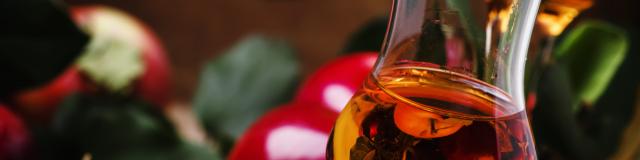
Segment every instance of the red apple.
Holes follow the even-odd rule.
[[[537,101],[537,97],[536,92],[530,92],[527,94],[526,103],[526,109],[527,113],[532,113],[532,112],[534,109],[536,105]]]
[[[325,153],[326,147],[331,130],[337,116],[334,112],[323,108],[321,104],[307,103],[292,103],[277,108],[262,117],[248,129],[235,145],[229,157],[230,160],[246,160],[250,159],[254,160],[267,159],[325,159]]]
[[[75,6],[71,8],[71,14],[73,19],[92,36],[97,37],[100,35],[108,35],[108,38],[112,38],[125,43],[131,44],[138,47],[144,64],[142,74],[138,77],[134,83],[134,95],[142,96],[140,98],[159,106],[163,106],[168,103],[170,95],[170,69],[167,55],[159,40],[149,27],[148,27],[135,18],[122,11],[107,6],[93,5]]]
[[[344,56],[330,62],[321,67],[305,81],[298,91],[295,101],[301,102],[318,103],[323,105],[321,106],[337,113],[339,113],[345,106],[356,91],[361,88],[364,81],[370,74],[376,61],[378,53],[374,52],[361,52]]]
[[[14,98],[14,103],[21,107],[22,111],[29,117],[33,118],[37,121],[45,121],[51,118],[52,112],[54,112],[57,105],[67,96],[75,92],[82,91],[83,87],[82,80],[77,69],[75,67],[71,67],[60,75],[49,84],[36,89],[26,90],[19,93]]]
[[[139,48],[139,53],[143,63],[141,74],[134,78],[130,85],[133,89],[133,95],[141,98],[158,106],[163,106],[168,103],[170,95],[170,72],[169,63],[165,51],[155,35],[149,28],[134,18],[123,12],[110,7],[94,5],[80,6],[71,7],[70,13],[74,21],[91,36],[93,41],[96,37],[102,38],[107,37],[112,40],[128,44],[133,46]],[[58,104],[65,97],[74,92],[84,92],[83,86],[96,86],[85,75],[87,74],[79,69],[77,63],[54,80],[47,84],[38,88],[24,91],[17,94],[14,98],[14,103],[20,107],[30,118],[47,121]]]
[[[30,142],[30,138],[28,133],[24,125],[20,119],[10,111],[9,111],[7,107],[1,104],[0,105],[0,159],[5,160],[14,160],[23,159],[27,158],[26,152],[29,146]]]

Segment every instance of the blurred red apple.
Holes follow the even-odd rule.
[[[246,131],[236,144],[230,154],[229,159],[236,160],[287,159],[325,159],[325,154],[326,146],[333,125],[337,116],[334,112],[323,108],[320,104],[308,103],[292,103],[277,108],[263,116]]]
[[[30,140],[29,134],[26,129],[22,121],[7,108],[7,106],[0,104],[0,159],[5,160],[16,160],[23,159],[27,158],[27,150],[29,146]]]
[[[52,112],[54,112],[57,105],[67,96],[75,92],[82,91],[83,86],[81,78],[78,71],[74,66],[69,68],[50,83],[42,87],[30,90],[26,90],[19,93],[14,97],[14,101],[22,110],[29,117],[37,121],[45,121],[51,118]]]
[[[303,84],[298,91],[295,101],[302,102],[318,103],[329,110],[334,111],[336,115],[342,110],[351,98],[354,93],[361,87],[363,82],[370,74],[376,61],[378,54],[375,52],[360,52],[340,57],[321,67],[308,78]]]
[[[145,25],[135,18],[122,11],[107,6],[93,5],[86,6],[75,6],[71,8],[71,14],[73,19],[77,22],[80,27],[85,29],[91,35],[97,37],[101,35],[106,35],[110,38],[139,47],[144,65],[142,74],[136,78],[134,85],[134,95],[139,95],[145,100],[159,106],[163,106],[168,103],[170,95],[170,69],[168,59],[164,49],[155,34]]]
[[[133,95],[138,96],[147,101],[159,106],[163,106],[167,103],[170,96],[170,72],[169,63],[164,50],[157,38],[151,30],[136,19],[121,11],[106,6],[91,5],[87,6],[79,6],[71,7],[70,14],[79,27],[83,29],[91,35],[93,41],[97,37],[104,38],[106,37],[114,41],[119,41],[137,47],[143,62],[143,72],[131,82],[133,89]],[[63,98],[74,92],[83,91],[84,86],[91,86],[89,80],[82,76],[86,74],[78,69],[78,65],[73,65],[56,79],[41,87],[21,92],[14,97],[14,103],[24,110],[28,116],[38,119],[47,120]]]

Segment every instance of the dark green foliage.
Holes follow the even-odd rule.
[[[210,148],[187,143],[180,139],[172,125],[157,108],[139,100],[115,95],[104,95],[74,95],[67,98],[60,106],[48,135],[39,139],[40,147],[43,158],[60,159],[79,159],[86,154],[90,154],[92,158],[97,160],[104,159],[109,160],[116,159],[180,159],[195,160],[220,158]]]
[[[260,116],[270,109],[290,100],[299,79],[299,65],[289,44],[281,40],[258,36],[254,36],[245,39],[225,53],[210,62],[205,66],[201,75],[199,86],[193,101],[194,110],[202,121],[209,135],[219,142],[224,154],[228,152],[234,141]]]
[[[371,51],[378,52],[381,48],[381,46],[384,40],[386,31],[387,31],[388,17],[378,17],[371,20],[367,23],[361,28],[351,35],[351,36],[344,48],[342,52],[343,54],[347,54],[364,51]]]

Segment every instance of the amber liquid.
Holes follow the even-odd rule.
[[[385,69],[379,72],[377,78],[370,77],[365,84],[354,96],[340,115],[337,121],[327,147],[327,159],[354,159],[358,160],[365,159],[387,160],[406,159],[462,159],[466,160],[481,159],[536,159],[535,151],[530,129],[523,107],[514,105],[509,96],[498,88],[466,76],[442,70],[416,66]]]

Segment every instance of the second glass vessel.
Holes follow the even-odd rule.
[[[386,38],[374,70],[363,86],[354,96],[341,113],[335,125],[327,147],[327,159],[382,159],[386,160],[403,159],[536,159],[535,147],[524,107],[523,84],[524,64],[532,28],[540,0],[394,0]]]

